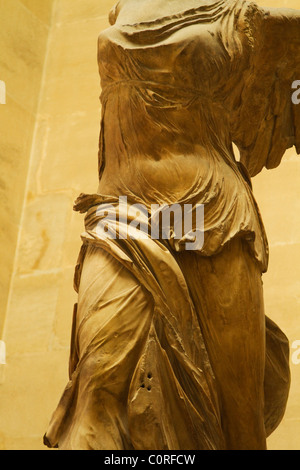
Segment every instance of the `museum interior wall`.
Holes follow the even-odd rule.
[[[81,243],[80,234],[83,229],[83,217],[72,210],[73,202],[81,192],[95,192],[97,185],[97,161],[100,115],[100,85],[97,66],[97,38],[100,31],[108,26],[107,15],[115,0],[0,0],[0,80],[5,81],[7,89],[7,103],[0,106],[1,135],[0,142],[1,169],[0,178],[1,221],[0,228],[1,263],[0,268],[0,337],[6,344],[6,365],[0,365],[0,449],[44,449],[42,437],[68,379],[68,360],[73,307],[76,297],[73,287],[73,273]],[[284,330],[291,342],[291,358],[294,351],[292,347],[300,337],[299,309],[300,300],[300,160],[294,149],[287,152],[280,167],[271,171],[265,170],[253,180],[255,194],[265,223],[270,245],[270,268],[264,279],[266,313]],[[292,386],[287,410],[283,422],[268,441],[269,449],[300,449],[300,365],[291,360]],[[259,5],[299,7],[299,0],[258,0]]]
[[[40,92],[43,74],[53,1],[47,0],[42,2],[1,0],[0,5],[1,16],[0,39],[1,55],[0,53],[1,80],[7,84],[6,97],[7,105],[1,107],[1,139],[0,143],[1,163],[0,188],[1,208],[0,246],[1,254],[0,287],[0,303],[1,307],[0,328],[3,326],[4,314],[6,308],[17,240],[19,223],[22,211],[27,176]]]

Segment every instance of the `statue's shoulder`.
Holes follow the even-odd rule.
[[[186,0],[166,2],[165,0],[123,0],[118,2],[110,12],[109,19],[111,24],[117,24],[120,26],[143,26],[148,27],[160,25],[169,21],[179,21],[183,18],[190,17],[194,15],[203,14],[207,16],[208,22],[210,19],[210,15],[214,15],[218,12],[221,13],[235,8],[236,5],[247,0]]]
[[[223,33],[226,28],[229,36],[234,34],[234,30],[238,33],[250,31],[249,23],[257,7],[255,3],[244,0],[182,0],[180,7],[177,2],[171,3],[159,0],[127,0],[116,5],[110,14],[110,20],[111,26],[102,32],[99,37],[99,47],[105,47],[108,41],[127,49],[144,48],[160,44],[160,45],[177,34],[180,40],[180,31],[185,30],[189,27],[198,26],[202,34],[206,26],[209,30],[214,25],[219,26]]]

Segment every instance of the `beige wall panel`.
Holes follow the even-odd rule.
[[[34,198],[26,207],[21,234],[22,243],[20,244],[16,267],[16,271],[18,275],[30,274],[36,271],[47,271],[61,268],[64,248],[64,241],[70,217],[70,209],[72,205],[72,199],[67,194],[61,193],[51,195],[48,194]]]
[[[2,213],[0,236],[0,256],[1,260],[0,275],[0,335],[3,328],[17,241],[19,225],[21,217],[31,149],[32,138],[34,133],[35,119],[45,59],[49,28],[36,16],[18,0],[0,0],[0,51],[0,79],[6,83],[6,104],[0,106],[1,137],[0,148],[0,197]],[[48,5],[49,16],[52,1],[44,0]]]
[[[0,448],[8,450],[33,450],[46,449],[42,442],[42,436],[47,425],[48,419],[57,403],[57,396],[62,392],[61,385],[65,380],[66,371],[64,367],[69,357],[65,351],[58,351],[50,350],[44,353],[23,355],[22,360],[19,356],[11,357],[5,373],[5,386],[1,389],[0,412],[1,419],[0,428]]]
[[[59,274],[47,274],[43,273],[36,276],[23,276],[15,279],[13,297],[10,310],[11,313],[6,320],[6,341],[9,348],[9,355],[11,357],[17,354],[20,356],[33,353],[39,353],[49,349],[52,337],[52,328],[59,289]]]
[[[109,11],[116,2],[115,0],[101,0],[97,1],[93,0],[59,0],[57,4],[56,11],[55,20],[63,23],[75,21],[76,22],[82,19],[88,20],[92,18],[96,18],[100,16],[106,15],[107,17]]]
[[[21,4],[22,4],[34,15],[40,20],[44,23],[48,25],[51,23],[52,15],[53,0],[19,0]]]
[[[290,149],[286,154],[280,166],[274,170],[265,170],[254,178],[253,182],[255,194],[262,214],[270,245],[270,264],[268,273],[263,276],[264,285],[266,314],[279,324],[289,338],[291,347],[296,340],[300,340],[300,213],[299,199],[300,191],[300,157],[296,155],[295,149]],[[286,413],[281,425],[270,437],[268,441],[269,450],[300,450],[300,402],[299,397],[300,375],[300,364],[295,364],[291,361],[292,385]],[[260,0],[256,3],[264,6],[275,7],[300,8],[299,0]],[[295,350],[291,349],[291,359]]]
[[[1,25],[0,32],[0,47],[1,51],[0,60],[1,80],[6,82],[7,95],[12,96],[14,100],[24,107],[27,112],[35,113],[39,97],[40,85],[43,69],[49,29],[46,25],[40,22],[36,16],[32,15],[31,11],[27,9],[17,0],[0,0],[0,8],[1,14],[0,21]]]

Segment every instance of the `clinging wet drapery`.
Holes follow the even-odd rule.
[[[79,196],[74,209],[86,214],[82,248],[75,273],[75,287],[79,299],[74,311],[70,364],[70,379],[45,436],[46,445],[63,449],[141,449],[257,450],[266,448],[266,438],[279,424],[285,411],[290,381],[288,339],[264,312],[261,275],[268,267],[269,248],[261,216],[252,191],[251,179],[265,167],[276,168],[286,149],[294,145],[300,151],[300,107],[292,103],[292,83],[300,77],[300,13],[292,10],[265,10],[245,0],[194,1],[166,2],[155,0],[120,0],[110,15],[111,27],[100,34],[98,48],[102,111],[99,157],[99,187],[95,194]],[[152,204],[204,205],[204,244],[195,251],[186,251],[184,239],[176,239],[175,224],[167,239],[110,237],[97,229],[101,211],[110,203],[118,217],[115,225],[108,224],[107,233],[124,233],[128,223],[129,205],[137,203],[149,210]],[[241,161],[236,162],[232,142],[240,149]],[[120,204],[119,196],[126,197],[127,205]],[[145,13],[155,4],[153,16]]]

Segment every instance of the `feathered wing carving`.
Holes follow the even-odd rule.
[[[286,9],[276,9],[264,10],[255,6],[252,11],[253,15],[248,19],[252,37],[252,51],[250,61],[250,66],[245,73],[242,91],[239,104],[232,113],[232,139],[239,148],[242,162],[248,169],[251,176],[255,176],[265,167],[269,169],[275,168],[279,165],[286,150],[295,146],[298,154],[300,153],[300,105],[293,103],[292,97],[295,92],[293,88],[294,82],[300,80],[300,16],[297,11]]]

